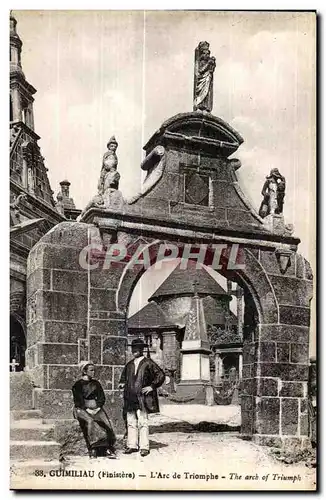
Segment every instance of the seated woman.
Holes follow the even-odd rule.
[[[74,416],[78,421],[84,436],[90,457],[105,456],[109,458],[116,458],[114,444],[115,446],[116,438],[110,420],[103,406],[105,402],[105,395],[100,382],[94,379],[94,364],[90,361],[81,364],[82,377],[76,382],[72,388],[74,403]],[[102,436],[104,431],[105,437]]]

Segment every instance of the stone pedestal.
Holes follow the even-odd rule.
[[[193,398],[190,402],[208,404],[213,404],[212,389],[210,378],[210,369],[209,356],[211,352],[209,348],[209,344],[207,336],[206,325],[202,301],[196,294],[192,299],[190,310],[187,318],[184,341],[182,343],[181,356],[182,354],[181,367],[181,380],[176,392],[179,398]]]

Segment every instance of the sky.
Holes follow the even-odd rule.
[[[46,164],[52,188],[57,195],[60,181],[67,177],[71,184],[70,192],[78,208],[83,208],[95,193],[107,140],[113,135],[117,138],[121,192],[127,197],[139,191],[141,175],[140,163],[144,157],[143,146],[166,119],[180,112],[192,111],[194,49],[202,39],[210,43],[211,55],[216,58],[213,113],[226,121],[242,135],[244,142],[234,156],[241,160],[242,166],[237,172],[240,184],[255,209],[259,208],[263,181],[272,168],[277,167],[287,182],[284,210],[285,222],[294,224],[294,234],[302,240],[298,250],[315,266],[315,70],[315,18],[313,13],[268,12],[118,11],[13,11],[18,22],[17,29],[23,42],[22,63],[26,78],[38,90],[34,102],[35,130],[41,137],[39,142]],[[144,304],[154,289],[142,295]]]

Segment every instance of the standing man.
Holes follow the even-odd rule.
[[[143,355],[145,344],[142,339],[138,338],[133,340],[131,344],[133,359],[126,364],[121,375],[119,387],[124,390],[124,414],[126,414],[127,424],[127,446],[125,453],[130,454],[139,450],[142,457],[149,455],[149,436],[148,413],[159,413],[159,406],[157,392],[157,388],[161,386],[165,379],[165,375],[162,369],[151,359],[147,358]]]

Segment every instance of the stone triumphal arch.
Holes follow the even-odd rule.
[[[292,235],[292,228],[285,225],[282,213],[283,202],[267,203],[258,216],[239,186],[236,171],[242,166],[240,161],[231,157],[244,141],[239,133],[224,121],[210,113],[211,109],[202,109],[197,98],[195,111],[174,116],[162,124],[144,147],[146,157],[140,167],[147,173],[141,191],[131,199],[125,200],[120,192],[116,156],[117,140],[111,137],[103,162],[99,192],[90,202],[77,222],[61,222],[47,233],[31,250],[28,261],[27,295],[28,323],[26,360],[28,369],[34,383],[34,404],[47,418],[71,418],[72,399],[71,387],[78,374],[78,362],[91,358],[96,365],[96,374],[107,393],[110,413],[117,424],[121,421],[121,402],[118,389],[119,376],[126,359],[127,319],[126,313],[132,292],[144,269],[141,264],[132,265],[132,258],[139,243],[148,249],[152,260],[156,259],[162,242],[183,249],[187,244],[194,248],[204,245],[209,249],[218,244],[237,245],[241,256],[241,266],[230,269],[223,265],[220,272],[243,288],[245,295],[243,366],[243,379],[241,393],[242,434],[262,444],[278,445],[284,442],[304,443],[308,435],[307,391],[309,356],[310,301],[312,296],[312,272],[309,264],[297,251],[300,240]],[[123,246],[127,249],[125,258],[104,267],[107,249],[113,244]],[[84,254],[90,266],[81,265]],[[272,173],[278,183],[277,173]]]

